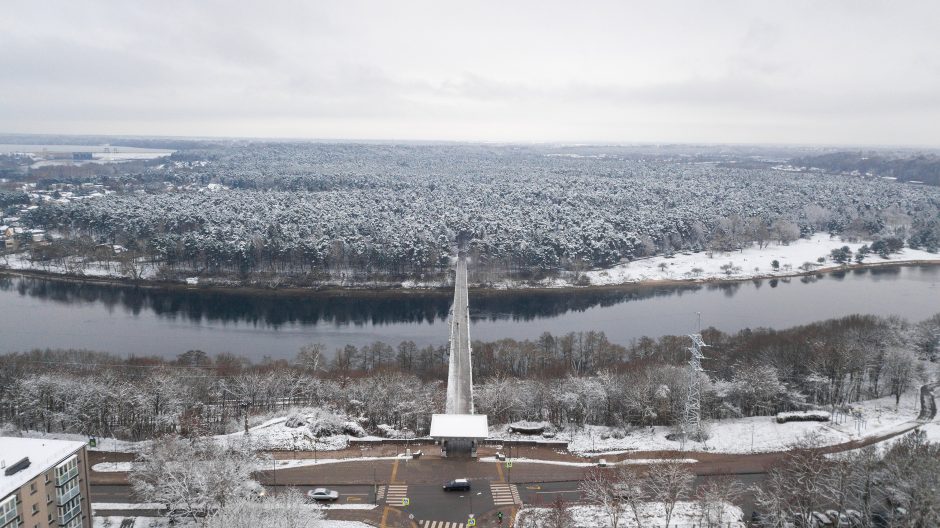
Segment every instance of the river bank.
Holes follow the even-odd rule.
[[[580,272],[563,270],[555,276],[537,280],[520,280],[474,281],[471,272],[470,289],[479,294],[498,294],[502,292],[523,291],[537,293],[541,290],[556,292],[567,290],[587,291],[596,290],[618,290],[642,287],[732,283],[752,280],[781,279],[886,267],[940,265],[940,254],[907,248],[885,258],[871,253],[863,263],[838,264],[830,259],[832,249],[848,247],[854,256],[863,245],[870,245],[871,241],[846,242],[819,232],[810,238],[798,240],[787,245],[771,244],[762,248],[752,247],[732,252],[703,252],[649,257],[609,268]],[[54,265],[39,269],[21,253],[6,256],[6,262],[0,261],[0,274],[75,282],[162,289],[231,292],[256,295],[302,296],[311,294],[400,295],[450,292],[453,286],[451,280],[431,281],[320,281],[308,286],[284,285],[269,282],[218,277],[196,278],[194,285],[181,281],[160,279],[154,267],[145,270],[140,279],[132,279],[120,274],[113,266],[85,266],[85,272],[75,273]]]

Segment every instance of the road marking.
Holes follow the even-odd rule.
[[[499,481],[503,482],[504,481],[504,477],[502,467],[501,465],[497,460],[496,465],[498,476]]]
[[[389,485],[383,490],[384,494],[384,500],[386,504],[392,504],[397,506],[404,505],[404,502],[407,497],[408,485]]]
[[[359,497],[347,496],[346,498],[347,502],[354,502],[361,501],[363,500]]]
[[[393,463],[393,467],[391,476],[390,483],[395,483],[396,481],[397,472],[399,463],[399,459],[397,457]]]
[[[381,519],[380,528],[386,528],[386,524],[388,515],[390,509],[387,505],[383,510],[382,518]]]
[[[445,521],[436,521],[424,520],[420,522],[421,528],[466,528],[464,523],[453,522]]]
[[[517,485],[502,483],[490,483],[491,493],[493,499],[494,505],[498,506],[503,505],[511,505],[522,504]]]
[[[580,494],[580,490],[558,490],[556,491],[539,491],[535,493],[540,494],[550,494],[571,493],[576,493]]]

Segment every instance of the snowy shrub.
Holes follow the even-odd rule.
[[[284,423],[284,426],[290,428],[297,428],[307,424],[307,419],[297,414],[291,414]]]
[[[393,427],[387,424],[378,424],[377,428],[381,435],[387,438],[400,438],[400,432]]]
[[[399,430],[387,424],[379,424],[376,428],[380,431],[381,435],[387,438],[398,439],[402,439],[415,438],[415,433],[407,429],[403,430]]]
[[[830,413],[825,411],[792,411],[790,412],[781,412],[776,415],[776,419],[777,423],[785,423],[795,421],[816,421],[823,422],[830,421],[831,417]]]
[[[511,433],[530,435],[536,435],[544,433],[549,424],[546,422],[517,421],[509,424],[508,428]]]
[[[308,417],[309,425],[309,429],[311,433],[315,437],[331,436],[336,434],[340,434],[343,430],[344,422],[335,414],[319,409]]]
[[[350,436],[360,438],[366,436],[366,433],[363,427],[359,424],[352,421],[348,421],[343,423],[342,432]]]
[[[613,438],[618,440],[622,439],[626,436],[625,435],[624,431],[618,429],[612,432],[611,435]]]

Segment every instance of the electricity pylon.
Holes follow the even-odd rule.
[[[686,406],[681,425],[681,430],[683,446],[686,439],[691,438],[695,440],[701,440],[703,436],[701,421],[701,378],[700,373],[705,372],[701,365],[701,360],[706,358],[701,349],[708,346],[704,342],[700,333],[689,334],[693,346],[687,348],[690,352],[689,369],[689,381]]]

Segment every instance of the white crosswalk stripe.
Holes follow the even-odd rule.
[[[517,486],[513,484],[501,483],[492,483],[491,481],[490,486],[494,504],[498,506],[505,505],[513,505],[522,503]]]
[[[400,505],[407,496],[407,485],[388,485],[384,491],[384,499],[386,504],[395,505]],[[381,490],[380,492],[380,501],[382,497]]]
[[[424,520],[420,523],[422,528],[465,528],[465,524],[463,523],[443,521],[436,521]]]

